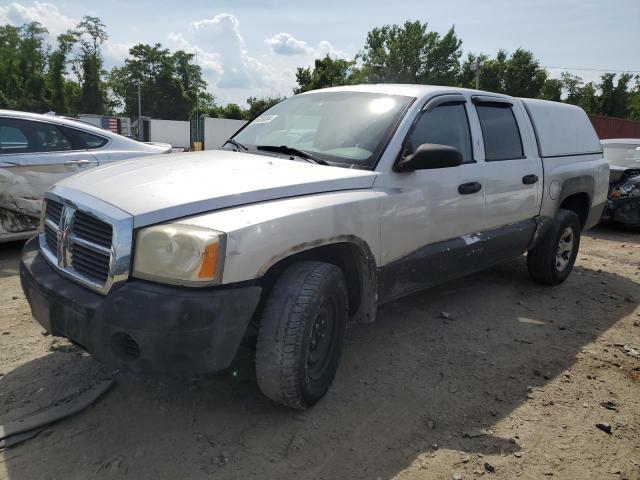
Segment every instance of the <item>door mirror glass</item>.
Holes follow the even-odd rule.
[[[405,157],[397,164],[397,171],[408,171],[454,167],[461,165],[463,161],[462,153],[456,148],[448,145],[432,144],[422,144],[411,154]]]

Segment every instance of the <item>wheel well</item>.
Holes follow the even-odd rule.
[[[589,195],[586,193],[576,193],[569,196],[565,199],[561,203],[559,208],[572,211],[576,213],[580,220],[582,228],[584,227],[586,222],[589,211],[590,201]]]
[[[362,300],[362,281],[363,267],[362,263],[367,258],[356,244],[346,242],[342,242],[316,247],[299,252],[281,260],[269,268],[259,281],[263,289],[263,293],[261,297],[261,305],[267,297],[272,287],[283,271],[292,264],[301,261],[319,261],[333,264],[339,267],[344,275],[348,291],[349,307],[349,314],[353,315],[358,309]]]

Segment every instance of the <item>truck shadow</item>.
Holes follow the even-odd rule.
[[[391,478],[437,448],[484,454],[507,453],[520,449],[516,440],[492,434],[492,427],[527,401],[528,387],[541,387],[570,368],[585,347],[637,307],[637,283],[615,274],[577,267],[567,283],[551,289],[529,282],[523,257],[485,272],[404,298],[380,309],[377,323],[355,326],[349,330],[341,367],[329,395],[311,410],[297,413],[272,403],[259,394],[249,353],[243,352],[228,371],[198,380],[150,379],[120,373],[115,387],[85,412],[49,427],[47,433],[5,452],[5,466],[9,479],[56,478],[211,478],[305,478]],[[90,358],[74,352],[55,352],[21,366],[0,379],[0,401],[11,397],[16,405],[31,392],[58,392],[61,382],[71,386],[79,378],[91,378],[98,370]],[[475,436],[483,428],[488,434]]]
[[[25,241],[18,241],[16,242],[0,243],[0,278],[14,276],[19,272],[19,265],[20,253],[24,245]]]

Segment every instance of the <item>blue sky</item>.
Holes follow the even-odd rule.
[[[104,49],[106,63],[109,67],[121,63],[129,47],[137,42],[160,43],[170,48],[196,52],[211,90],[220,103],[234,102],[241,103],[250,95],[290,95],[295,82],[295,67],[310,65],[314,59],[327,53],[336,57],[351,58],[361,49],[368,30],[387,23],[401,23],[407,19],[426,21],[433,30],[444,32],[454,24],[466,51],[494,54],[500,47],[511,51],[519,47],[531,49],[544,66],[626,70],[640,70],[640,0],[529,0],[450,0],[446,2],[428,0],[366,1],[325,0],[318,2],[283,0],[202,0],[188,1],[115,0],[89,1],[85,0],[13,1],[0,0],[0,23],[20,24],[32,20],[40,20],[51,32],[52,37],[72,26],[85,14],[98,15],[107,26],[110,38]],[[587,80],[597,79],[601,72],[589,71],[574,71]]]

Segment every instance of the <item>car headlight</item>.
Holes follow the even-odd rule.
[[[226,237],[224,233],[205,228],[182,224],[166,224],[144,228],[137,233],[134,258],[133,275],[138,278],[173,284],[191,286],[203,286],[217,284],[221,281],[224,258]]]

